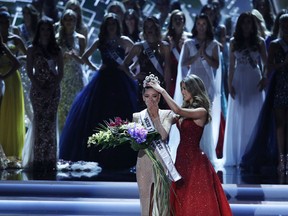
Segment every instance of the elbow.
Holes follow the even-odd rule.
[[[181,108],[177,106],[178,107],[176,107],[173,109],[172,109],[175,114],[181,115]]]
[[[217,62],[219,61],[215,62],[213,66],[211,66],[215,69],[218,69],[219,67],[219,62]]]

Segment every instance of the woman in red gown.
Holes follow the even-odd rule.
[[[164,89],[157,82],[150,82],[149,85],[153,87],[156,91],[160,92],[173,112],[177,114],[177,126],[180,132],[180,143],[178,147],[175,165],[182,178],[182,179],[172,184],[171,191],[171,208],[173,211],[173,215],[180,216],[184,215],[203,216],[211,215],[216,216],[231,216],[232,214],[229,204],[218,177],[214,169],[206,155],[200,150],[200,141],[205,125],[211,120],[210,111],[210,105],[209,98],[202,80],[197,75],[188,75],[181,83],[181,92],[183,96],[183,103],[182,107],[179,107]]]

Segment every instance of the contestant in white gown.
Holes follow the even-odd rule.
[[[220,91],[221,83],[221,71],[219,65],[219,44],[213,39],[212,26],[207,15],[201,14],[196,17],[194,26],[192,30],[192,39],[187,39],[184,44],[180,55],[178,69],[178,74],[184,78],[187,74],[194,74],[202,79],[208,92],[209,97],[212,105],[212,120],[205,128],[200,144],[203,151],[208,157],[213,165],[217,165],[218,161],[215,150],[218,141],[220,121],[221,109]],[[177,94],[177,86],[180,84],[177,84],[175,94]],[[189,67],[188,71],[184,68],[188,66]]]
[[[251,14],[252,13],[242,13],[238,18],[234,35],[230,42],[230,62],[228,83],[229,93],[226,126],[224,139],[223,162],[224,166],[239,166],[243,155],[263,104],[265,95],[263,90],[264,84],[261,73],[265,72],[260,70],[258,62],[260,57],[261,57],[265,69],[266,58],[267,58],[264,40],[257,35],[257,27]]]

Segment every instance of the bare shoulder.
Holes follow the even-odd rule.
[[[79,33],[76,33],[76,37],[81,40],[85,40],[86,39],[84,35]]]
[[[138,113],[133,113],[133,122],[137,122],[140,118],[140,112],[136,112]]]

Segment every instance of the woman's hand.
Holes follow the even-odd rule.
[[[161,94],[164,92],[162,91],[165,91],[158,83],[154,81],[150,81],[148,84],[148,86],[150,86],[154,89]]]
[[[159,109],[158,102],[155,101],[150,99],[148,99],[145,101],[146,107],[147,105],[147,110],[152,120],[154,119],[159,118]]]
[[[263,77],[262,78],[258,83],[257,86],[259,88],[259,92],[260,91],[264,90],[267,85],[267,78]]]

